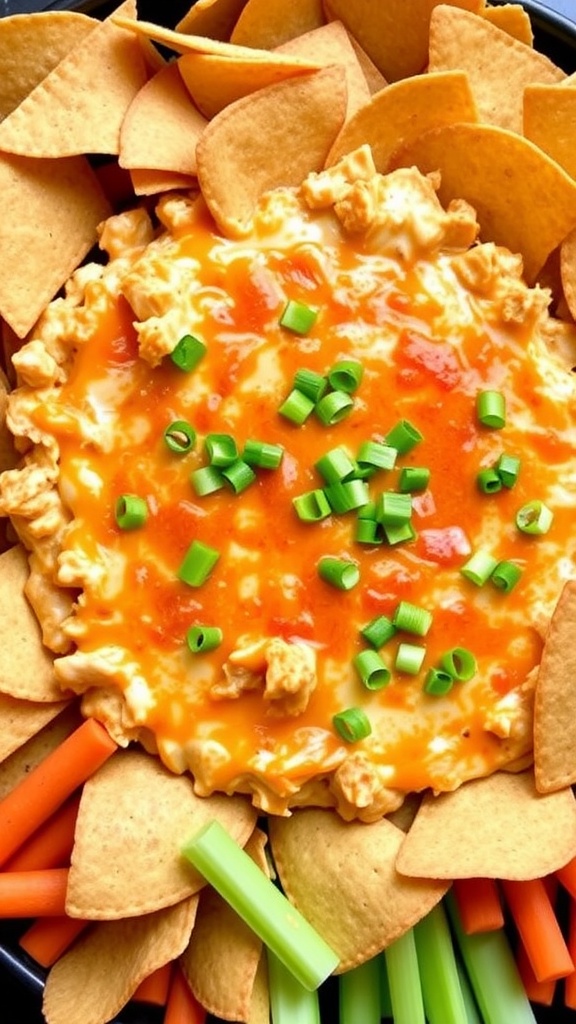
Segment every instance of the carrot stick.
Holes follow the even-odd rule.
[[[504,916],[497,884],[493,878],[476,878],[458,879],[453,882],[453,890],[464,932],[468,935],[495,930],[504,926]]]
[[[195,998],[180,967],[176,966],[173,970],[163,1024],[205,1024],[207,1015],[205,1010]]]
[[[101,724],[91,718],[84,722],[26,776],[0,802],[0,865],[4,864],[35,831],[53,814],[81,783],[96,771],[118,747]]]
[[[0,872],[0,918],[17,918],[40,917],[64,914],[68,872],[68,868],[53,868],[53,869],[19,872]]]
[[[80,799],[80,794],[75,794],[31,836],[25,844],[6,862],[4,870],[9,871],[37,870],[65,866],[69,865],[74,839],[75,827]]]
[[[556,981],[552,979],[545,981],[538,981],[535,976],[525,948],[523,944],[519,943],[516,953],[516,958],[517,968],[528,997],[530,1001],[542,1005],[550,1006],[553,1000],[556,986]]]
[[[83,919],[65,916],[52,916],[37,918],[27,930],[22,935],[19,940],[20,947],[39,964],[46,968],[52,966],[86,927],[90,923]]]
[[[542,981],[557,979],[569,975],[574,969],[574,965],[545,887],[541,879],[518,881],[503,880],[501,884],[504,895],[520,937],[537,980]]]
[[[131,998],[136,1001],[162,1006],[166,1006],[171,979],[173,965],[169,962],[154,971],[142,981]]]
[[[570,894],[572,897],[576,898],[576,857],[571,860],[563,867],[555,871],[555,876]]]
[[[576,964],[576,899],[571,898],[569,904],[568,950]],[[567,976],[564,982],[564,1000],[565,1006],[572,1009],[576,1009],[576,969],[571,974]]]

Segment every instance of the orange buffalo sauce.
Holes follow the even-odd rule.
[[[133,311],[123,295],[110,300],[90,341],[78,348],[67,380],[35,413],[36,422],[58,439],[60,450],[60,491],[73,517],[62,547],[102,570],[87,576],[73,619],[76,650],[91,654],[114,646],[142,685],[134,689],[115,676],[138,723],[154,733],[162,757],[178,770],[191,765],[203,791],[245,789],[253,779],[287,803],[311,779],[327,777],[354,751],[362,750],[392,790],[448,789],[531,752],[530,686],[526,684],[540,659],[543,629],[571,566],[575,534],[570,504],[576,483],[566,477],[573,451],[571,411],[555,388],[542,347],[534,346],[534,318],[504,321],[490,294],[474,295],[456,275],[451,254],[428,250],[407,261],[370,249],[361,237],[325,229],[326,215],[302,214],[306,234],[293,230],[282,243],[264,231],[238,243],[220,239],[200,206],[191,230],[182,232],[156,261],[191,258],[198,261],[189,332],[203,340],[207,354],[189,375],[175,367],[168,355],[152,366],[140,357]],[[343,445],[353,458],[363,441],[382,440],[401,418],[413,424],[424,438],[389,471],[376,472],[368,483],[371,499],[398,488],[399,472],[407,465],[430,469],[429,487],[413,496],[413,539],[398,545],[357,543],[356,512],[331,515],[317,524],[299,521],[292,500],[324,483],[314,464],[328,451]],[[219,697],[215,688],[233,651],[268,637],[313,647],[317,684],[300,715],[276,714],[259,683],[233,697]],[[333,426],[323,426],[314,412],[298,427],[278,413],[300,367],[325,375],[339,359],[360,360],[364,372],[349,416]],[[198,498],[189,475],[208,461],[203,441],[208,433],[232,434],[240,452],[249,438],[283,446],[279,469],[256,469],[256,480],[238,496],[229,488]],[[392,675],[389,685],[374,693],[364,687],[353,665],[354,655],[368,646],[359,629],[379,614],[391,616],[402,599],[432,612],[432,626],[424,638],[399,632],[380,652]],[[439,698],[422,690],[427,672],[452,647],[467,647],[478,661],[475,676]],[[509,594],[489,582],[478,588],[459,571],[477,549],[519,564],[522,578]],[[204,585],[192,588],[177,577],[182,560],[195,538],[220,552],[219,560]],[[489,496],[478,491],[477,471],[493,465],[503,452],[522,459],[517,483]],[[553,526],[544,537],[528,537],[514,526],[517,509],[538,497],[554,512]],[[351,559],[360,569],[360,582],[346,593],[321,580],[316,567],[325,555]],[[332,715],[346,707],[362,707],[371,722],[372,734],[360,743],[347,745],[333,728]],[[476,415],[476,396],[484,389],[498,389],[506,398],[507,423],[500,431],[481,426]],[[116,498],[128,492],[146,498],[149,518],[139,530],[121,531],[114,520]],[[278,322],[288,298],[318,309],[317,321],[304,337],[284,329]],[[163,430],[175,419],[186,419],[198,434],[193,451],[177,456],[164,445]],[[186,631],[195,624],[221,627],[223,643],[211,653],[192,654],[186,644]],[[394,669],[400,641],[425,646],[423,666],[415,676]],[[98,424],[93,441],[80,422]],[[190,756],[199,743],[207,758]]]

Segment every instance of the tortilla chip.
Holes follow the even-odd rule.
[[[134,993],[142,980],[158,968],[175,959],[185,947],[193,927],[198,897],[191,897],[175,906],[142,916],[137,919],[103,922],[83,933],[71,949],[58,960],[49,973],[44,992],[43,1011],[47,1024],[103,1024],[113,1019]],[[138,883],[144,887],[147,881],[143,876]]]
[[[529,141],[507,130],[486,124],[457,124],[426,133],[399,153],[392,161],[392,166],[417,166],[425,173],[439,170],[441,174],[440,199],[445,206],[453,199],[466,199],[477,212],[482,240],[495,242],[523,255],[525,277],[532,283],[549,255],[576,225],[576,183],[553,161]]]
[[[247,97],[229,106],[210,122],[197,147],[198,177],[205,200],[219,228],[225,235],[240,236],[248,229],[255,205],[263,193],[278,186],[297,186],[309,172],[320,170],[344,120],[347,100],[344,70],[336,67],[291,79]]]
[[[534,768],[537,789],[543,793],[550,793],[576,782],[576,647],[574,640],[576,625],[576,581],[570,580],[565,585],[551,620],[545,642],[536,684],[534,711]]]
[[[173,904],[199,891],[206,881],[180,857],[180,848],[187,837],[206,822],[218,818],[242,846],[246,843],[255,826],[256,812],[245,798],[221,796],[202,798],[195,795],[190,776],[175,776],[155,758],[138,749],[118,752],[84,785],[78,820],[67,893],[67,912],[72,916],[93,919],[109,919],[141,915]]]
[[[349,32],[348,34],[350,42],[355,52],[364,75],[371,95],[379,91],[388,83],[382,74],[357,41]]]
[[[373,96],[341,130],[327,158],[327,165],[336,164],[341,157],[366,143],[371,147],[377,170],[384,174],[388,169],[391,157],[400,146],[410,144],[426,131],[458,122],[477,122],[476,108],[467,77],[464,73],[452,71],[414,76],[392,84]]]
[[[256,974],[253,987],[249,1019],[249,1024],[269,1024],[270,1020],[270,1000],[268,978],[267,959],[265,951],[263,950]]]
[[[19,337],[24,337],[32,327],[48,303],[67,280],[97,240],[97,225],[112,212],[86,157],[71,157],[58,160],[35,160],[6,154],[0,156],[0,245],[3,255],[3,272],[0,278],[0,313]]]
[[[0,79],[0,122],[13,111],[21,102],[56,66],[74,48],[98,25],[98,21],[78,12],[70,11],[41,11],[33,14],[17,14],[0,19],[0,65],[2,72]]]
[[[175,190],[187,190],[197,187],[197,180],[193,176],[167,171],[157,171],[153,169],[133,168],[130,172],[134,193],[138,196],[152,195]]]
[[[349,118],[369,100],[371,94],[366,77],[359,61],[357,53],[344,26],[339,22],[332,22],[278,46],[277,53],[297,55],[305,59],[313,60],[324,66],[339,64],[345,68],[348,100],[346,117]]]
[[[53,656],[42,646],[40,628],[36,618],[24,594],[24,587],[28,579],[29,569],[27,555],[21,545],[16,545],[0,554],[0,693],[17,698],[47,703],[63,701],[63,694],[53,672]]]
[[[271,49],[322,26],[326,21],[321,0],[290,0],[289,5],[283,0],[248,0],[232,32],[231,41],[241,45]]]
[[[424,72],[428,61],[428,44],[431,12],[440,0],[388,0],[378,3],[373,0],[325,0],[324,7],[330,20],[340,20],[357,40],[388,82]],[[484,0],[451,0],[455,7],[478,13],[484,8]]]
[[[57,735],[58,739],[54,741],[58,743],[73,729],[57,731],[54,724],[50,733],[43,731],[54,722],[63,710],[69,706],[69,701],[46,703],[23,700],[0,694],[0,800],[30,769],[34,763],[38,763],[41,759],[47,737]],[[38,739],[32,755],[32,747],[28,745],[33,738]],[[12,758],[17,752],[22,754],[19,759]]]
[[[492,24],[515,38],[527,46],[533,46],[533,34],[530,16],[520,4],[511,3],[496,7],[486,7],[481,13],[484,18]]]
[[[249,56],[242,58],[230,58],[225,55],[193,53],[182,55],[177,63],[184,83],[195,105],[204,117],[211,118],[232,103],[259,90],[304,74],[321,66],[320,62],[270,53],[265,61],[257,50],[254,59]]]
[[[549,85],[538,84],[527,86],[524,91],[523,122],[523,134],[562,166],[569,175],[576,179],[576,89],[557,84]]]
[[[550,83],[562,81],[567,75],[545,56],[514,38],[482,17],[441,4],[431,15],[430,29],[429,71],[442,71],[460,69],[468,74],[481,121],[521,133],[523,121],[523,94],[525,86],[535,82]]]
[[[563,294],[571,317],[576,320],[576,230],[574,230],[563,240],[560,250],[560,271]]]
[[[212,887],[206,887],[200,894],[196,923],[188,946],[181,959],[183,970],[194,995],[209,1013],[226,1020],[250,1022],[253,991],[257,972],[262,953],[262,942],[222,897]],[[257,828],[244,848],[263,871],[267,869],[264,850],[266,836]]]
[[[406,876],[446,879],[474,877],[499,878],[520,880],[541,877],[564,865],[576,852],[576,800],[570,789],[544,795],[536,791],[532,770],[519,773],[500,772],[465,783],[458,790],[437,795],[427,794],[401,847],[396,862],[397,870]]]
[[[193,105],[176,63],[170,63],[147,82],[132,102],[123,121],[120,136],[119,164],[125,168],[143,168],[147,166],[153,153],[154,168],[186,175],[196,175],[196,144],[206,124],[205,119]]]
[[[120,28],[109,18],[102,22],[54,68],[0,125],[0,150],[29,157],[63,157],[84,154],[117,154],[119,150],[120,130],[123,118],[132,100],[147,78],[144,56],[139,41],[132,33]],[[118,10],[128,16],[135,13],[135,0],[127,0]]]
[[[405,834],[385,818],[373,823],[344,822],[335,811],[306,809],[295,811],[290,818],[269,818],[270,839],[274,859],[284,891],[288,897],[341,958],[336,973],[348,970],[374,956],[403,934],[437,904],[449,887],[445,882],[406,879],[396,872],[395,861]]]
[[[176,30],[180,32],[199,35],[220,40],[228,40],[240,14],[246,3],[246,0],[198,0],[176,25]]]

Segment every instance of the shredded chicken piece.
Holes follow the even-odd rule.
[[[358,819],[368,822],[377,820],[400,807],[404,799],[404,793],[391,788],[386,783],[386,768],[372,764],[363,752],[356,752],[347,757],[334,774],[331,781],[330,788],[336,799],[338,813],[346,820]]]

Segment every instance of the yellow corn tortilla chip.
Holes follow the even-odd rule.
[[[346,117],[349,118],[370,99],[370,89],[356,51],[344,26],[339,22],[332,22],[287,42],[277,48],[276,53],[297,55],[305,59],[314,60],[324,66],[338,64],[344,67],[346,75],[347,98],[348,96]]]
[[[571,177],[576,179],[576,89],[566,87],[562,84],[538,84],[527,86],[524,91],[523,120],[523,134],[564,168]]]
[[[130,172],[134,193],[138,196],[152,195],[175,190],[189,190],[197,187],[196,177],[175,172],[165,171],[157,171],[153,169],[133,168]]]
[[[282,82],[232,104],[211,121],[200,139],[197,150],[198,176],[205,200],[220,230],[226,235],[239,236],[247,230],[256,202],[264,192],[278,186],[298,185],[309,172],[320,170],[344,120],[347,100],[344,69],[336,67],[326,69]]]
[[[534,770],[537,789],[543,793],[550,793],[576,782],[576,646],[574,642],[574,631],[576,627],[576,581],[571,580],[566,583],[551,619],[545,641],[536,685],[534,709]]]
[[[217,54],[190,53],[181,56],[177,63],[184,83],[195,105],[204,117],[210,119],[230,104],[261,89],[306,73],[321,66],[320,62],[270,53],[267,59],[233,58]]]
[[[197,0],[175,26],[178,32],[200,35],[224,41],[228,40],[240,14],[246,3],[246,0]]]
[[[365,143],[370,145],[377,170],[383,173],[387,171],[392,155],[402,145],[408,145],[422,134],[430,130],[459,122],[475,122],[478,117],[467,77],[463,72],[453,71],[419,75],[393,83],[372,97],[341,130],[327,158],[327,165],[335,164],[343,156]]]
[[[409,166],[414,164],[425,173],[438,170],[442,173],[439,197],[444,206],[455,198],[466,199],[477,212],[482,240],[506,246],[514,253],[522,253],[526,280],[533,282],[551,252],[557,247],[576,224],[576,183],[553,161],[529,141],[512,132],[487,124],[457,124],[428,132],[402,150],[392,161],[393,166]]]
[[[52,656],[42,644],[40,629],[36,618],[24,594],[24,589],[29,573],[28,558],[22,546],[18,544],[0,554],[0,693],[20,699],[49,703],[62,701],[63,693],[55,677]]]
[[[120,134],[119,159],[120,166],[126,168],[145,168],[153,153],[154,169],[195,176],[196,172],[196,144],[206,124],[205,118],[192,104],[176,63],[169,63],[144,85],[130,105],[123,121]]]
[[[306,809],[295,811],[290,818],[269,818],[270,840],[275,864],[285,893],[341,958],[336,974],[348,970],[376,955],[423,917],[437,904],[449,887],[445,882],[408,879],[400,875],[395,868],[396,858],[405,834],[385,818],[373,823],[344,822],[336,812],[329,810]]]
[[[288,5],[284,0],[248,0],[243,9],[231,34],[231,41],[241,45],[265,48],[274,48],[296,37],[301,36],[325,24],[326,19],[323,11],[322,0],[291,0]]]
[[[528,46],[533,46],[533,32],[529,15],[520,4],[511,3],[496,7],[486,7],[481,13],[486,20]]]
[[[154,23],[116,13],[111,16],[113,23],[122,28],[130,31],[141,38],[152,40],[179,54],[196,53],[214,54],[230,58],[267,61],[270,55],[268,50],[237,45],[204,35],[192,34],[171,29]]]
[[[362,69],[371,95],[379,91],[388,83],[385,78],[354,37],[348,32],[350,42],[356,54],[359,63]]]
[[[104,1024],[113,1019],[134,993],[141,981],[155,970],[178,957],[187,944],[194,922],[198,897],[191,897],[172,907],[144,915],[136,919],[102,922],[85,932],[68,952],[59,959],[49,972],[43,996],[43,1012],[48,1024]],[[138,879],[141,886],[146,887],[146,877]]]
[[[50,72],[0,125],[0,150],[29,157],[62,157],[83,154],[118,154],[121,124],[130,103],[146,80],[147,74],[142,47],[133,33],[120,28],[109,17],[101,23]],[[128,16],[135,13],[135,0],[128,0],[118,9]]]
[[[223,1019],[251,1023],[252,996],[257,972],[262,953],[262,942],[219,894],[209,886],[200,893],[196,923],[187,948],[181,958],[182,968],[194,995],[208,1012]],[[256,829],[244,848],[262,870],[266,871],[265,834]]]
[[[245,798],[219,795],[207,798],[196,797],[190,776],[174,776],[155,758],[137,749],[117,752],[84,786],[78,818],[67,893],[67,912],[72,916],[93,919],[109,919],[141,915],[175,903],[200,890],[205,883],[203,878],[180,857],[180,849],[186,838],[205,823],[217,817],[242,846],[246,843],[256,823],[256,811]]]
[[[428,49],[430,17],[439,0],[388,0],[378,3],[373,0],[356,0],[355,4],[347,0],[325,0],[324,7],[330,20],[341,20],[363,48],[387,81],[392,82],[424,71],[428,61]],[[473,12],[480,12],[484,6],[484,0],[452,0],[454,6]]]
[[[10,114],[43,78],[98,25],[98,21],[78,12],[68,11],[43,11],[32,14],[17,14],[0,19],[0,65],[2,72],[0,79],[0,121]]]
[[[46,740],[48,733],[44,734],[44,729],[56,720],[63,710],[69,706],[69,701],[46,703],[23,700],[0,694],[0,799],[29,771],[33,761],[39,763],[32,756],[32,747],[28,747],[29,741],[42,735],[42,743]],[[58,734],[58,744],[69,732],[56,733],[55,727],[50,735]],[[12,756],[21,751],[22,755],[18,760]]]
[[[564,240],[560,248],[560,274],[563,293],[569,312],[572,318],[576,320],[576,230],[573,230]]]
[[[270,1020],[270,1000],[268,978],[267,959],[266,954],[263,950],[255,978],[252,992],[251,1005],[249,1019],[249,1024],[269,1024]]]
[[[469,77],[481,121],[521,133],[523,120],[522,108],[524,88],[532,82],[551,83],[561,81],[567,76],[545,56],[519,41],[485,19],[467,11],[440,4],[432,13],[430,28],[429,71],[441,71],[459,69],[465,71]]]
[[[5,154],[0,156],[0,245],[3,255],[3,272],[0,278],[0,313],[19,337],[24,337],[32,327],[46,306],[96,242],[98,224],[111,214],[111,209],[85,157],[71,157],[58,160],[36,160]]]
[[[447,879],[474,877],[488,877],[520,880],[541,877],[564,865],[576,852],[576,799],[569,788],[550,794],[539,794],[535,788],[533,771],[519,773],[501,772],[465,783],[457,790],[437,795],[426,794],[399,852],[396,864],[398,871],[410,877],[431,877]]]

